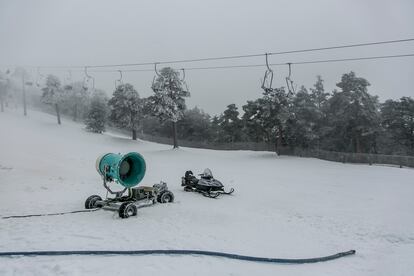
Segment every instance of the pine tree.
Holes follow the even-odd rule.
[[[396,101],[392,100],[388,100],[381,106],[381,123],[385,130],[384,136],[385,135],[390,138],[391,142],[387,147],[391,147],[393,152],[395,151],[401,154],[405,154],[414,155],[414,100],[410,97],[402,97],[401,99]]]
[[[211,141],[215,143],[221,142],[221,140],[223,136],[223,131],[220,125],[220,120],[219,116],[215,115],[211,120],[211,132],[212,134]]]
[[[266,119],[262,116],[264,116],[263,107],[263,99],[257,99],[253,101],[249,101],[242,107],[244,112],[242,117],[243,127],[243,132],[248,136],[249,140],[257,142],[271,142],[271,135],[267,128],[267,124]]]
[[[4,107],[7,96],[9,80],[7,76],[3,73],[0,70],[0,104],[1,112],[4,112]]]
[[[159,74],[153,83],[152,88],[154,94],[147,99],[151,110],[151,114],[157,117],[161,121],[170,121],[172,125],[173,148],[178,148],[177,135],[177,130],[176,123],[183,117],[183,112],[186,108],[184,97],[189,97],[190,95],[186,88],[183,80],[179,76],[178,72],[169,67],[166,67],[161,69]]]
[[[127,84],[122,84],[117,87],[113,94],[113,97],[109,100],[108,104],[110,108],[110,121],[114,123],[118,127],[127,129],[132,131],[132,139],[135,140],[137,139],[137,133],[139,122],[142,117],[142,102],[139,97],[138,93],[131,84],[125,83]]]
[[[209,141],[212,135],[211,128],[210,116],[202,110],[197,107],[192,108],[194,109],[185,110],[182,118],[177,125],[178,133],[179,138],[187,140],[202,141],[204,142]]]
[[[315,139],[317,149],[321,149],[321,143],[322,139],[329,130],[326,113],[326,110],[329,97],[330,94],[325,91],[322,77],[318,75],[317,80],[313,88],[310,88],[310,96],[314,106],[316,107],[315,112],[316,112],[315,116],[316,116],[314,124],[312,131]]]
[[[293,98],[292,103],[291,115],[288,120],[287,125],[287,141],[290,146],[295,147],[308,148],[312,146],[317,138],[318,137],[315,132],[315,127],[317,123],[318,119],[318,108],[312,99],[312,95],[308,93],[307,89],[303,85]]]
[[[313,88],[310,88],[311,92],[310,96],[312,97],[313,101],[316,105],[318,109],[318,110],[322,110],[328,99],[329,93],[326,93],[324,89],[323,80],[321,76],[319,75],[318,74],[316,83],[315,83]]]
[[[56,76],[52,75],[48,75],[46,79],[46,83],[44,88],[42,88],[43,93],[42,96],[42,101],[47,104],[53,105],[55,108],[56,113],[57,117],[57,121],[59,125],[61,124],[60,111],[60,105],[62,102],[64,98],[64,92],[61,86],[61,82],[60,81]]]
[[[73,121],[77,121],[79,117],[83,118],[89,109],[90,103],[90,91],[84,87],[84,82],[74,82],[64,86],[65,92],[65,97],[64,106],[67,110],[67,113],[72,115]]]
[[[97,133],[101,133],[105,131],[105,126],[107,118],[108,111],[107,106],[107,100],[106,96],[103,91],[96,91],[93,95],[91,99],[85,120],[86,128],[91,131]]]
[[[280,149],[283,145],[283,141],[286,140],[286,134],[287,122],[291,115],[291,107],[292,95],[285,91],[284,87],[280,87],[282,88],[265,89],[263,96],[261,100],[262,108],[262,117],[265,122],[265,128],[270,134],[273,139],[276,143],[276,150],[279,155],[280,153]]]
[[[285,91],[284,87],[278,88],[264,88],[263,96],[254,101],[250,101],[242,107],[245,112],[242,118],[244,130],[243,130],[248,137],[254,141],[259,142],[272,142],[276,144],[276,151],[280,154],[279,150],[287,139],[287,130],[288,120],[292,115],[292,94]]]
[[[328,102],[327,116],[330,118],[330,132],[327,138],[331,140],[330,144],[337,150],[343,151],[362,152],[376,152],[376,139],[379,129],[379,110],[378,97],[369,95],[368,90],[369,83],[366,79],[357,77],[353,71],[342,76],[341,81],[337,85],[342,91],[335,91]]]
[[[221,137],[221,141],[224,142],[237,142],[241,141],[242,133],[242,122],[240,118],[239,119],[239,114],[237,106],[235,104],[231,104],[227,106],[227,108],[219,118],[219,124],[222,131],[223,136]]]

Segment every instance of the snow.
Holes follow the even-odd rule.
[[[414,187],[413,182],[414,170],[380,166],[344,164],[313,159],[278,156],[271,152],[223,151],[183,148],[172,150],[170,146],[143,141],[134,141],[120,134],[107,133],[102,135],[86,132],[83,125],[64,119],[61,126],[57,126],[55,116],[29,110],[27,118],[21,112],[8,110],[0,115],[0,211],[2,216],[80,210],[89,194],[106,195],[100,179],[94,167],[96,157],[105,152],[125,153],[131,151],[141,152],[147,163],[147,172],[142,185],[151,185],[162,180],[167,182],[176,199],[174,203],[139,209],[138,216],[124,220],[114,213],[105,211],[58,216],[0,220],[0,251],[51,250],[80,250],[199,249],[267,257],[294,258],[318,257],[352,249],[357,251],[357,255],[323,263],[300,265],[265,264],[198,256],[111,256],[17,257],[0,259],[0,275],[135,275],[139,272],[144,275],[414,275]],[[184,192],[180,185],[180,178],[187,169],[200,174],[207,166],[227,188],[234,187],[236,191],[232,196],[210,199],[197,194]]]

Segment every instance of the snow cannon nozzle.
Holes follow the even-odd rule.
[[[110,182],[114,181],[118,183],[126,188],[130,188],[135,186],[139,184],[145,175],[146,168],[146,164],[144,158],[139,153],[135,152],[131,152],[124,155],[121,154],[109,153],[104,154],[97,158],[96,163],[96,168],[99,174],[104,178],[104,182]]]

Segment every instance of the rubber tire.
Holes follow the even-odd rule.
[[[137,208],[135,204],[130,202],[125,202],[121,204],[118,213],[119,211],[119,217],[123,218],[127,218],[131,216],[136,216],[137,214]]]
[[[160,203],[172,203],[174,200],[174,194],[170,191],[164,191],[164,192],[160,194],[157,198],[157,201]]]
[[[85,202],[85,207],[86,209],[90,209],[97,208],[97,206],[95,206],[96,201],[101,200],[103,199],[98,195],[93,195],[89,197],[88,197]]]

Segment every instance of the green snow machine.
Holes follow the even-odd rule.
[[[106,199],[102,199],[99,195],[93,195],[87,198],[85,202],[85,209],[101,208],[105,210],[117,211],[121,218],[127,218],[131,216],[136,216],[138,208],[149,206],[158,203],[168,203],[174,201],[174,196],[172,192],[168,190],[167,183],[161,182],[152,186],[143,186],[135,187],[141,182],[145,175],[146,169],[146,164],[144,158],[139,153],[131,152],[124,155],[111,153],[104,154],[97,158],[96,163],[96,168],[98,172],[102,177],[103,181],[103,185],[107,191]],[[122,190],[118,191],[113,191],[109,186],[110,183],[122,185]],[[108,193],[113,196],[108,198]]]

